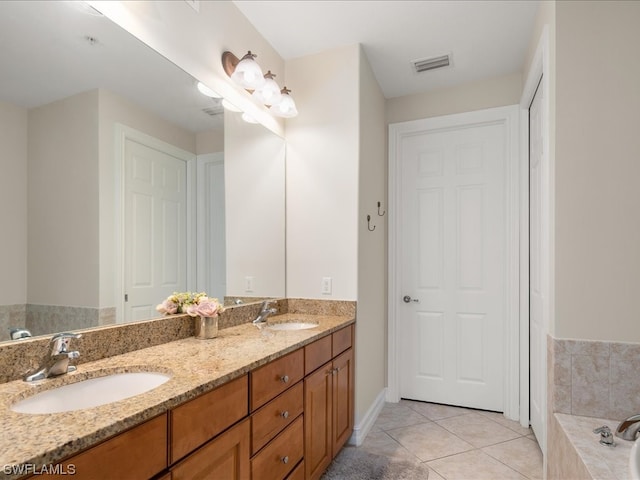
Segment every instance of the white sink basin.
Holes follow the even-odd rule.
[[[154,372],[137,372],[133,373],[123,373],[94,378],[66,385],[39,393],[15,403],[11,408],[15,413],[44,414],[66,412],[94,407],[114,402],[147,392],[161,385],[170,379],[170,375]]]
[[[268,324],[267,328],[274,330],[301,330],[314,328],[318,326],[318,323],[306,322],[282,322],[280,323]]]
[[[640,438],[634,442],[632,447],[629,462],[629,472],[631,480],[640,480]]]

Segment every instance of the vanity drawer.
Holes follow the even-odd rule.
[[[251,460],[252,480],[280,480],[285,478],[288,474],[298,463],[302,459],[304,442],[303,433],[303,416],[299,416],[295,421],[273,440]]]
[[[251,400],[250,400],[251,412],[260,407],[302,379],[304,375],[304,352],[302,348],[285,356],[271,362],[259,368],[251,373]]]
[[[270,441],[277,434],[296,419],[303,411],[303,382],[298,383],[255,412],[251,417],[252,435],[252,454],[254,454]]]
[[[183,404],[173,409],[170,415],[171,437],[170,464],[175,462],[220,433],[241,419],[248,415],[248,377],[245,375]]]
[[[304,458],[297,467],[291,472],[287,478],[287,480],[303,480],[305,479],[304,474],[305,476],[305,469]]]
[[[167,415],[163,414],[116,436],[62,462],[65,472],[69,472],[72,464],[77,478],[103,479],[107,480],[115,478],[150,478],[167,468]],[[68,475],[46,475],[47,479],[68,478]]]
[[[332,335],[328,335],[304,347],[305,353],[305,374],[309,374],[327,362],[332,358]]]
[[[332,356],[334,357],[345,351],[352,346],[352,327],[351,325],[337,331],[332,334]]]

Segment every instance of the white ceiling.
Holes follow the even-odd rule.
[[[302,1],[286,0],[274,1],[234,0],[235,4],[263,36],[285,60],[325,51],[337,47],[361,43],[385,97],[389,98],[424,92],[521,71],[529,42],[539,0],[472,1],[454,0],[443,1],[427,0],[354,1],[306,0]],[[417,74],[413,70],[412,61],[445,54],[451,54],[452,65],[438,70]]]

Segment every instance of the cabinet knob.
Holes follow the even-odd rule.
[[[284,464],[287,464],[289,460],[288,456],[283,456],[285,457],[281,457],[283,458],[281,459]]]
[[[288,383],[289,381],[289,377],[286,375],[285,375],[281,377],[281,381],[284,383]]]
[[[288,411],[285,411],[281,412],[281,417],[285,419],[287,419],[289,417],[289,413]]]

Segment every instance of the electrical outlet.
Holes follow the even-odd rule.
[[[329,295],[331,295],[332,291],[332,278],[330,277],[323,277],[322,282],[322,294]]]
[[[245,279],[245,292],[250,293],[254,291],[254,277],[252,276],[246,276]]]

